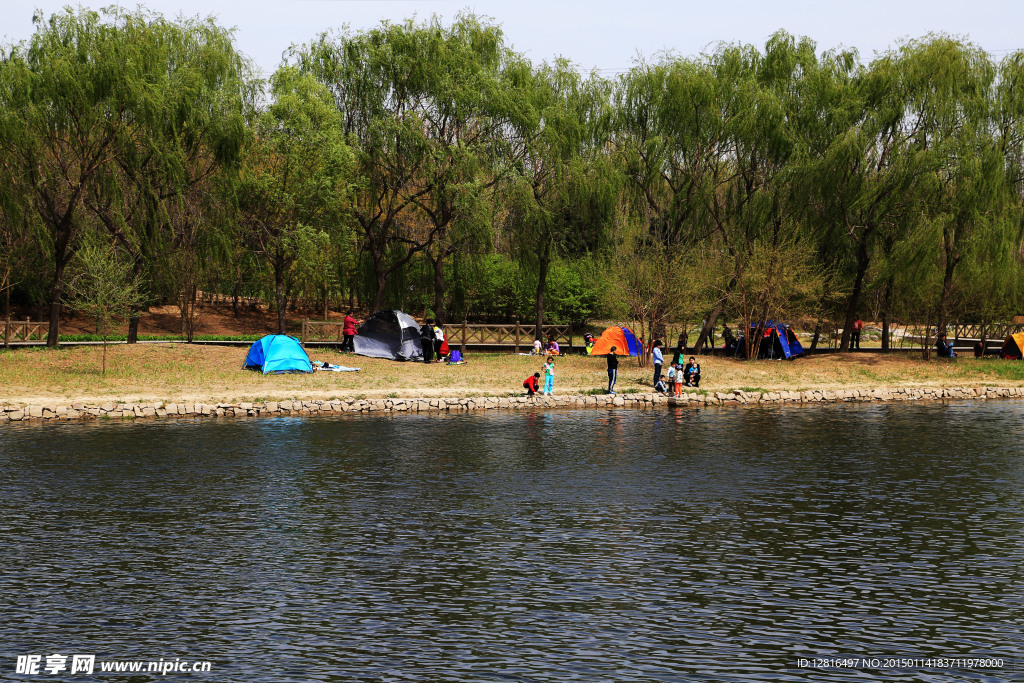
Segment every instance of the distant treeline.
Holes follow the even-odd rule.
[[[534,64],[505,45],[500,28],[468,13],[445,25],[437,19],[323,34],[292,50],[275,73],[262,81],[227,31],[212,20],[168,19],[145,10],[67,11],[37,20],[31,39],[5,49],[0,60],[0,273],[6,303],[49,309],[52,341],[83,251],[126,262],[146,302],[177,301],[189,330],[197,291],[263,298],[277,310],[282,331],[288,306],[397,308],[446,320],[483,319],[579,323],[598,316],[631,321],[648,340],[667,322],[795,318],[848,329],[853,319],[914,320],[942,329],[950,320],[997,320],[1023,312],[1024,51],[996,61],[974,44],[939,34],[909,41],[864,65],[854,51],[819,52],[814,42],[779,32],[762,47],[727,44],[701,56],[662,56],[608,80],[563,61]]]

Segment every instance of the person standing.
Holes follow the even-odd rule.
[[[611,395],[615,395],[614,387],[617,379],[618,357],[616,353],[617,346],[611,346],[607,359],[608,387],[607,393]]]
[[[682,364],[677,364],[673,367],[675,368],[674,383],[674,395],[677,399],[681,397],[683,384],[685,380]]]
[[[438,322],[434,321],[433,331],[434,333],[434,354],[438,362],[441,362],[442,358],[442,346],[445,340],[443,330]]]
[[[662,342],[659,340],[655,340],[652,351],[652,359],[654,367],[653,384],[656,388],[661,378],[663,362]]]
[[[346,313],[343,323],[343,332],[344,340],[341,349],[344,352],[354,353],[354,336],[358,333],[357,330],[358,321],[352,315],[352,309],[349,309]]]
[[[859,351],[860,347],[861,332],[864,325],[862,321],[858,318],[852,325],[851,330],[851,338],[850,345],[851,349],[855,348]]]
[[[432,322],[429,318],[422,326],[420,330],[421,343],[423,352],[423,359],[424,363],[429,363],[433,361],[434,343],[435,336]]]
[[[552,356],[548,356],[546,363],[541,367],[544,375],[545,381],[544,395],[549,396],[553,395],[554,367],[554,360]]]

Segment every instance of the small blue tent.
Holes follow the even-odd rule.
[[[750,335],[756,335],[760,329],[762,339],[755,349],[755,357],[762,358],[779,358],[790,359],[803,354],[804,350],[791,326],[771,320],[764,323],[750,323]],[[745,354],[745,344],[741,341],[736,352],[740,355]]]
[[[245,360],[244,368],[261,370],[263,374],[291,372],[313,373],[312,366],[308,356],[296,338],[285,335],[267,335],[252,344]]]

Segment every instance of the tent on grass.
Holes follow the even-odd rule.
[[[1024,332],[1009,335],[1005,340],[1000,352],[1000,357],[1006,359],[1020,359],[1024,358]]]
[[[791,326],[774,321],[769,321],[763,324],[751,322],[749,334],[754,335],[761,333],[761,341],[755,346],[754,357],[774,359],[790,359],[803,354],[804,350]],[[741,339],[737,346],[737,355],[746,355],[746,345],[745,340]]]
[[[384,310],[373,314],[361,324],[354,339],[354,349],[356,354],[371,357],[395,360],[422,360],[423,352],[420,337],[420,326],[412,317],[403,312],[395,310]]]
[[[642,352],[643,348],[642,344],[636,337],[629,328],[616,326],[607,328],[593,346],[590,355],[595,356],[608,355],[612,346],[616,347],[615,355],[630,356],[639,356]]]
[[[246,357],[243,367],[249,369],[258,369],[264,374],[294,372],[302,372],[309,373],[313,372],[312,365],[308,356],[296,338],[285,335],[267,335],[252,344]]]

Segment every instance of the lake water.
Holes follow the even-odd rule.
[[[0,680],[362,681],[1024,680],[1024,402],[597,411],[61,424],[3,427],[0,440]],[[97,660],[210,661],[209,673],[16,675],[17,656],[94,654]],[[997,658],[994,669],[921,659]],[[829,657],[860,668],[813,668]]]

